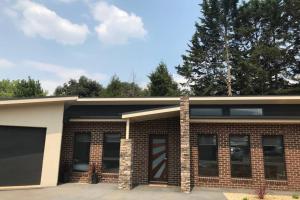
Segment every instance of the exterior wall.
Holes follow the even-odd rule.
[[[191,186],[212,187],[243,188],[255,189],[266,182],[268,189],[283,190],[300,190],[300,125],[259,124],[214,124],[190,123],[190,130],[191,166]],[[160,119],[149,121],[130,123],[130,138],[133,142],[133,174],[132,179],[133,185],[148,184],[149,146],[149,134],[168,134],[168,184],[178,186],[181,184],[180,125],[178,117],[168,119]],[[101,168],[102,164],[103,139],[104,133],[109,133],[120,132],[125,139],[126,123],[118,122],[101,122],[89,123],[85,122],[83,123],[69,123],[65,124],[63,138],[62,163],[72,165],[74,133],[88,131],[92,133],[91,151],[90,158],[90,163],[97,163],[97,170],[101,182],[110,182],[117,183],[119,175],[115,174],[102,172]],[[264,178],[264,170],[262,140],[262,135],[284,135],[284,140],[285,154],[287,177],[287,181],[266,181]],[[230,159],[229,134],[244,134],[250,136],[250,141],[252,169],[252,179],[231,178],[230,171]],[[198,144],[197,139],[199,133],[204,134],[217,134],[218,138],[219,176],[215,178],[201,177],[198,176]],[[73,173],[72,178],[72,182],[88,182],[88,173]]]
[[[130,139],[133,139],[134,143],[133,172],[133,185],[144,184],[148,184],[148,180],[149,152],[149,134],[157,134],[168,135],[168,167],[168,185],[180,185],[180,127],[178,118],[173,118],[171,119],[159,119],[151,121],[132,123],[130,127]]]
[[[74,134],[77,132],[91,132],[90,160],[90,163],[96,163],[96,170],[98,174],[100,182],[104,182],[117,183],[118,181],[118,173],[103,172],[102,167],[102,156],[103,148],[104,134],[109,133],[121,133],[121,138],[125,138],[125,132],[126,124],[122,122],[85,122],[75,123],[66,123],[64,127],[63,138],[63,146],[61,155],[61,162],[62,166],[66,165],[70,167],[72,166],[73,158],[73,152]],[[76,182],[87,183],[89,180],[89,176],[88,172],[73,172],[71,176],[71,182]]]
[[[0,108],[0,125],[9,126],[39,127],[47,128],[43,161],[41,184],[40,186],[55,186],[57,185],[59,165],[61,144],[62,133],[63,123],[64,103],[62,102],[60,103],[53,103],[41,104],[29,105],[31,104],[23,105],[10,105],[4,106]]]
[[[269,189],[282,190],[300,190],[300,148],[299,144],[300,140],[300,125],[276,125],[248,124],[203,124],[191,123],[191,135],[192,159],[191,163],[193,182],[195,186],[214,187],[246,188],[256,188],[265,183]],[[283,135],[285,152],[285,157],[287,176],[287,181],[266,181],[264,178],[264,165],[262,143],[262,135]],[[251,160],[252,172],[252,178],[250,179],[231,178],[230,171],[230,157],[229,138],[229,134],[244,134],[250,136]],[[202,177],[198,177],[198,141],[197,143],[198,134],[217,134],[218,140],[218,148],[219,177],[214,178]]]
[[[130,126],[130,137],[133,141],[133,178],[132,176],[133,185],[144,184],[148,184],[149,134],[161,134],[168,135],[168,184],[173,185],[180,185],[180,160],[179,119],[175,118],[176,119],[162,119],[150,121],[131,123]],[[106,173],[101,170],[102,162],[103,140],[104,133],[109,133],[120,132],[122,137],[120,138],[125,138],[126,123],[118,122],[95,122],[91,123],[84,122],[80,123],[66,123],[64,127],[62,157],[61,164],[72,166],[74,133],[79,132],[91,132],[90,163],[97,163],[97,170],[100,182],[108,182],[117,183],[119,174]],[[88,173],[73,172],[71,179],[72,182],[77,182],[88,183]]]

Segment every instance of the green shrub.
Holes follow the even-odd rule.
[[[249,200],[248,197],[245,197],[241,200]]]
[[[299,199],[299,195],[297,194],[293,194],[292,197],[294,199]]]

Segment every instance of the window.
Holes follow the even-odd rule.
[[[73,164],[73,170],[75,171],[79,171],[83,172],[88,171],[89,165],[90,146],[90,141],[91,137],[90,133],[75,133],[74,149]]]
[[[221,116],[223,115],[222,108],[192,108],[191,111],[191,115],[194,116]]]
[[[114,134],[108,133],[110,134],[105,134],[104,138],[104,142],[103,163],[103,169],[105,172],[118,173],[119,169],[120,148],[120,134]]]
[[[216,135],[199,135],[199,150],[198,148],[199,156],[199,176],[218,176],[218,152],[217,139]]]
[[[241,178],[250,178],[251,176],[251,170],[250,153],[249,136],[234,135],[235,136],[231,135],[233,136],[230,136],[230,141],[231,161],[231,175],[232,177]]]
[[[263,111],[262,108],[231,108],[230,111],[230,115],[233,116],[261,116],[263,115]]]
[[[286,179],[285,161],[284,158],[283,137],[281,136],[263,136],[263,146],[264,160],[265,178],[267,179],[278,180],[282,180]]]

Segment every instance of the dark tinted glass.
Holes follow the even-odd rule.
[[[230,141],[231,161],[231,176],[234,177],[243,178],[247,178],[251,177],[251,170],[250,153],[249,136],[238,136],[234,135],[236,136],[230,136]]]
[[[103,170],[106,172],[118,173],[119,167],[120,149],[120,134],[105,134],[104,143],[103,162]]]
[[[218,176],[218,155],[217,140],[216,135],[199,135],[199,145],[198,149],[199,155],[199,175],[202,176]]]
[[[261,116],[263,115],[263,111],[262,108],[231,108],[230,111],[230,115],[235,116]]]
[[[267,179],[278,180],[282,180],[286,179],[285,159],[284,158],[283,137],[281,136],[263,136],[263,144],[264,158],[265,178]]]
[[[192,108],[191,111],[190,110],[192,116],[222,116],[223,112],[222,113],[222,108]]]
[[[75,136],[74,149],[73,168],[74,171],[88,171],[89,165],[90,146],[90,141],[91,137],[90,133],[76,133]]]

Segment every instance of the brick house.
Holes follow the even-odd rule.
[[[163,184],[179,186],[183,192],[189,192],[195,187],[257,188],[263,185],[275,190],[300,190],[300,111],[300,96],[258,96],[254,97],[183,97],[147,98],[90,98],[64,97],[12,100],[6,100],[0,101],[0,188],[38,187],[53,186],[57,185],[59,175],[68,170],[70,177],[70,182],[88,183],[90,179],[89,171],[93,165],[100,182],[118,183],[119,189],[129,189],[141,184]]]

